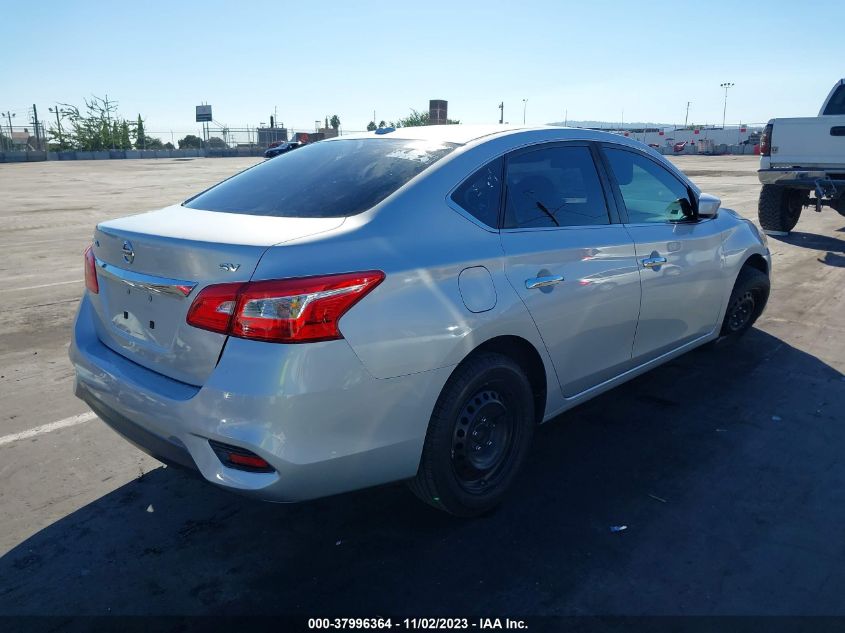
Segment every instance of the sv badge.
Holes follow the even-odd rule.
[[[219,263],[219,268],[224,271],[231,272],[235,272],[240,268],[240,264],[228,263]]]

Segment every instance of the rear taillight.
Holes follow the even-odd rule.
[[[88,246],[84,253],[84,275],[86,288],[93,294],[98,294],[99,288],[96,270],[96,264],[95,257],[93,253],[92,246]]]
[[[192,326],[242,338],[282,343],[296,343],[332,340],[342,338],[337,322],[350,308],[378,285],[385,277],[381,270],[304,278],[273,280],[208,286],[199,293],[188,311],[187,322]]]
[[[771,156],[771,145],[773,125],[771,124],[767,124],[761,136],[759,145],[760,149],[760,154],[763,156]]]

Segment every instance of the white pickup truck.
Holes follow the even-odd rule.
[[[822,206],[829,206],[845,217],[845,110],[845,78],[834,86],[816,117],[774,119],[768,122],[760,142],[761,159],[758,174],[762,186],[758,206],[758,217],[764,231],[773,235],[785,235],[794,228],[804,207],[813,205],[816,211],[821,211]]]

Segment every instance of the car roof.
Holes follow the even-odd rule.
[[[351,134],[328,139],[330,141],[338,141],[347,139],[373,138],[429,141],[465,145],[493,136],[504,136],[528,133],[535,138],[547,135],[548,139],[607,141],[627,145],[647,147],[624,135],[589,129],[558,126],[527,126],[492,124],[481,125],[469,124],[451,124],[449,125],[415,126],[398,128],[387,132],[371,132]]]

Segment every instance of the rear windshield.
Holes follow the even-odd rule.
[[[268,160],[229,179],[187,201],[184,206],[197,209],[254,215],[286,217],[345,217],[360,213],[374,206],[421,172],[452,151],[457,145],[437,142],[395,139],[356,139],[314,143]]]
[[[824,113],[826,115],[841,115],[845,114],[845,83],[839,86],[830,99],[827,104]]]

